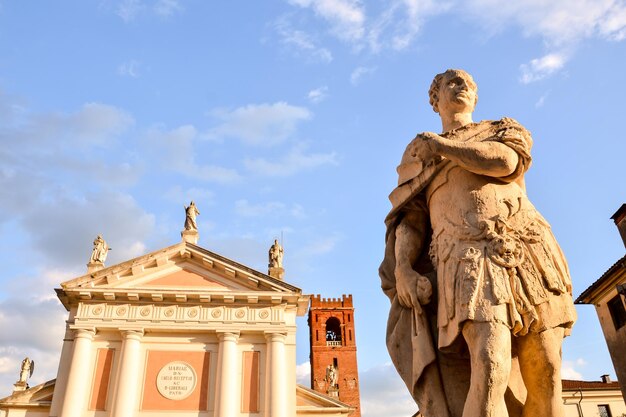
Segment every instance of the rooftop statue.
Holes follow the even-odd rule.
[[[24,358],[21,364],[19,380],[18,381],[19,384],[26,384],[28,379],[33,375],[34,369],[35,364],[33,360],[31,360],[27,357],[25,358]]]
[[[91,253],[90,263],[100,263],[104,264],[109,250],[111,250],[108,245],[106,241],[102,237],[102,235],[98,235],[93,243],[92,255]]]
[[[283,259],[284,251],[277,239],[275,239],[273,245],[270,247],[268,255],[269,255],[269,268],[282,268],[283,264]]]
[[[510,118],[473,122],[472,114],[477,102],[477,86],[469,74],[461,70],[448,70],[434,78],[429,93],[431,106],[441,117],[443,134],[420,133],[407,146],[398,169],[398,186],[390,195],[392,209],[386,219],[387,230],[385,256],[379,270],[384,291],[391,301],[387,332],[387,347],[398,371],[425,417],[518,417],[522,416],[563,417],[561,395],[561,344],[576,319],[571,294],[571,281],[566,261],[547,223],[527,198],[523,176],[531,164],[532,136],[522,125]]]
[[[184,226],[184,230],[198,231],[196,220],[196,216],[200,214],[194,202],[191,201],[189,206],[185,207],[186,217]]]

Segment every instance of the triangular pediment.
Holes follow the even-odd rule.
[[[237,297],[264,297],[274,303],[278,302],[278,297],[290,296],[298,298],[301,294],[301,290],[283,281],[270,276],[188,242],[181,243],[108,267],[101,269],[62,283],[57,293],[67,309],[71,299],[120,299],[119,294],[126,294],[121,298],[136,301],[143,297],[154,299],[173,297],[186,297],[203,301]]]
[[[296,414],[316,415],[317,413],[325,415],[347,415],[353,411],[353,408],[337,399],[310,389],[301,385],[297,385],[296,390],[296,404],[297,410]]]

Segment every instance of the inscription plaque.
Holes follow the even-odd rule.
[[[191,365],[181,361],[174,361],[163,366],[157,375],[156,385],[159,392],[163,397],[172,400],[183,400],[192,394],[196,386],[197,378],[195,371]]]

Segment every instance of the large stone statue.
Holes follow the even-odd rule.
[[[92,255],[91,253],[90,263],[97,263],[104,264],[107,256],[110,249],[106,241],[102,237],[102,235],[98,235],[93,243]]]
[[[398,169],[398,186],[391,194],[392,209],[386,219],[387,230],[385,256],[380,268],[383,292],[392,300],[387,331],[387,346],[395,366],[425,417],[562,417],[560,368],[562,338],[568,334],[576,318],[571,295],[571,282],[567,264],[548,224],[528,200],[523,177],[531,162],[532,139],[529,132],[512,118],[473,123],[472,115],[477,99],[477,88],[470,74],[460,70],[449,70],[434,79],[429,92],[431,105],[441,118],[443,134],[421,133],[407,146]]]
[[[200,214],[194,202],[191,201],[189,206],[185,207],[184,206],[186,215],[184,226],[184,230],[189,231],[198,231],[196,220],[196,216]]]

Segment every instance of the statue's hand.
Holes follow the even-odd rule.
[[[432,285],[428,279],[411,268],[396,267],[395,271],[396,281],[396,289],[400,305],[407,308],[415,308],[421,310],[421,306],[430,303],[432,295]]]
[[[430,152],[434,155],[440,155],[440,145],[442,140],[446,140],[438,134],[431,132],[424,132],[419,135],[422,139],[427,145]]]

